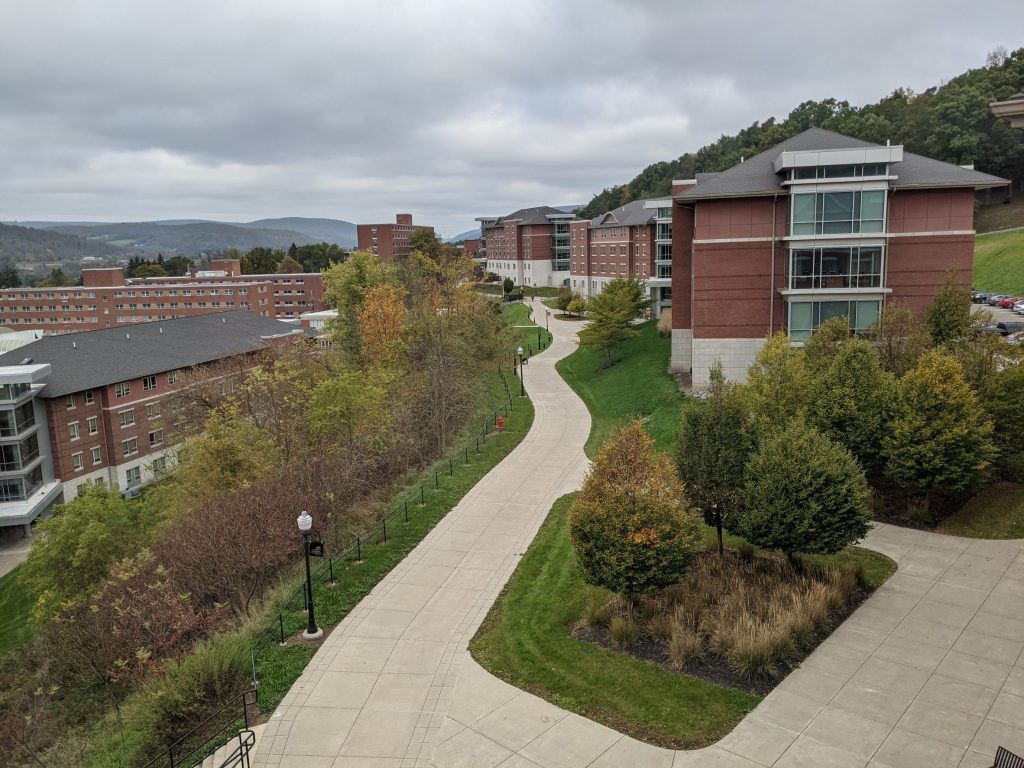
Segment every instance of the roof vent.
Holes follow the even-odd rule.
[[[162,334],[163,334],[163,329],[161,326],[159,329],[159,333]]]
[[[129,340],[130,340],[130,333],[126,332],[126,339]]]
[[[887,139],[886,142],[886,146],[891,146],[891,139]]]
[[[20,364],[23,365],[27,365],[32,364],[33,360],[33,358],[31,357],[27,357],[22,360]]]
[[[222,323],[226,324],[226,318],[222,318]]]
[[[73,341],[72,344],[73,349],[77,349],[77,342],[75,341]]]
[[[743,157],[742,155],[740,161],[741,164],[744,163],[745,159],[744,155]]]

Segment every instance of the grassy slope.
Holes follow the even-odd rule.
[[[996,539],[1024,539],[1024,485],[1008,483],[999,483],[981,491],[958,511],[939,525],[938,531],[942,533],[973,538]]]
[[[585,449],[588,456],[593,456],[597,448],[623,423],[636,416],[643,418],[659,449],[673,451],[678,429],[680,408],[684,398],[675,379],[667,372],[670,347],[670,338],[657,336],[656,321],[651,321],[639,327],[639,335],[622,343],[615,357],[619,362],[610,369],[599,370],[604,362],[603,353],[591,349],[581,348],[557,364],[556,369],[586,403],[592,415],[592,430]]]
[[[975,214],[975,228],[978,233],[1024,226],[1024,196],[1017,196],[1009,204],[1005,204],[1000,201],[980,208]]]
[[[503,307],[503,316],[508,324],[518,326],[529,325],[539,328],[534,319],[530,317],[530,307],[524,304],[511,304]],[[531,349],[537,353],[538,334],[536,330],[525,328],[518,328],[520,339],[519,343],[526,349]],[[541,331],[540,337],[546,348],[551,342],[551,334],[547,331]]]
[[[581,616],[585,589],[567,533],[567,513],[573,494],[559,499],[519,565],[501,600],[494,606],[471,646],[474,656],[485,668],[514,684],[535,693],[564,708],[575,711],[642,740],[676,748],[694,747],[711,743],[725,734],[758,703],[758,698],[733,689],[724,688],[696,678],[668,673],[655,665],[571,637],[566,629]]]
[[[1010,293],[1016,295],[1024,294],[1024,230],[981,235],[976,238],[974,258],[974,273],[973,286],[978,290]]]
[[[32,631],[28,623],[33,601],[26,591],[17,582],[17,567],[7,574],[0,578],[0,657],[15,646],[25,642],[31,638]]]

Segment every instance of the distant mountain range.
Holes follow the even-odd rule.
[[[328,242],[350,249],[356,245],[356,225],[348,221],[320,218],[287,217],[240,223],[190,219],[119,223],[38,221],[12,222],[13,226],[0,229],[0,259],[15,261],[74,261],[85,256],[120,258],[135,255],[184,255],[193,257],[205,253],[230,249],[245,251],[255,247],[286,249],[293,243],[297,245]]]

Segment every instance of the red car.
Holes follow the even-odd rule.
[[[1004,308],[1010,308],[1017,302],[1023,299],[1020,297],[1009,297],[999,301],[997,306]]]

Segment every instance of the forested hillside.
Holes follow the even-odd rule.
[[[671,161],[652,164],[628,183],[602,190],[578,214],[589,218],[636,199],[667,194],[673,178],[692,178],[696,172],[718,172],[815,125],[876,143],[890,140],[910,151],[956,164],[974,163],[977,169],[1016,181],[1016,190],[1024,180],[1024,131],[1010,127],[1008,121],[993,117],[988,105],[1024,89],[1024,47],[1008,54],[1004,51],[993,52],[983,68],[969,70],[944,84],[917,94],[902,88],[876,103],[858,107],[836,99],[803,102],[781,122],[772,117]]]
[[[73,261],[86,257],[111,257],[120,254],[120,250],[105,243],[89,240],[69,234],[17,226],[0,224],[0,263],[53,262]]]

